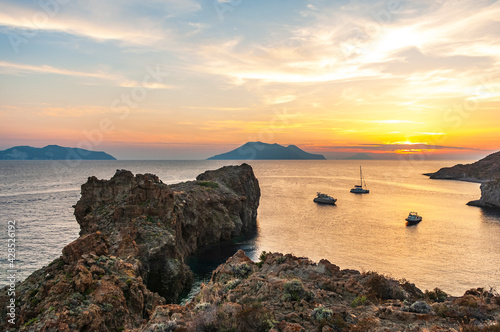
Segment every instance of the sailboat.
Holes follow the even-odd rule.
[[[351,193],[362,194],[369,193],[369,191],[370,190],[366,189],[366,184],[364,180],[363,179],[361,167],[360,165],[360,185],[355,185],[350,191]]]

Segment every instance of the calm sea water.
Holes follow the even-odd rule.
[[[384,273],[396,278],[405,278],[424,290],[438,287],[454,295],[460,295],[471,287],[493,287],[500,290],[500,213],[467,206],[466,202],[480,197],[479,184],[454,181],[432,180],[420,174],[455,164],[461,161],[422,161],[416,162],[392,161],[252,161],[252,165],[260,183],[262,194],[258,215],[258,233],[253,239],[222,248],[216,247],[198,257],[198,265],[216,264],[239,248],[243,248],[253,259],[257,259],[261,251],[276,251],[308,257],[316,261],[324,257],[340,267]],[[16,267],[19,271],[18,276],[23,278],[60,255],[63,247],[78,237],[79,227],[74,218],[72,206],[80,197],[80,185],[93,175],[107,180],[119,169],[128,169],[135,173],[155,173],[167,184],[193,179],[203,171],[234,163],[225,161],[88,161],[71,163],[46,161],[0,161],[0,207],[2,212],[0,226],[0,285],[7,285],[7,221],[16,219]],[[349,189],[358,182],[360,164],[370,192],[366,195],[350,194]],[[317,191],[325,192],[339,199],[336,206],[317,205],[312,201]],[[406,227],[404,219],[410,211],[416,211],[425,218],[418,226]]]

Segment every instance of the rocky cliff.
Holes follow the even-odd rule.
[[[100,180],[92,176],[82,187],[80,199],[75,206],[75,216],[81,228],[80,237],[63,249],[63,255],[48,266],[37,271],[16,287],[16,328],[9,324],[5,309],[0,313],[0,326],[14,330],[45,331],[113,331],[139,328],[146,323],[154,308],[161,303],[175,303],[181,294],[189,290],[193,276],[183,260],[202,246],[219,242],[249,232],[255,228],[260,195],[259,185],[250,165],[245,164],[203,173],[194,181],[169,186],[163,183],[154,174],[135,175],[128,171],[120,170],[109,180]],[[4,288],[0,296],[0,306],[6,308],[10,300]]]
[[[359,332],[376,331],[500,331],[500,296],[494,290],[474,289],[467,291],[465,295],[458,298],[450,297],[439,289],[423,292],[407,281],[397,281],[373,272],[362,273],[352,270],[343,270],[326,260],[315,263],[306,258],[276,253],[263,253],[258,263],[253,262],[240,251],[213,272],[211,281],[205,285],[190,303],[185,306],[173,305],[159,305],[142,331],[269,331],[273,332],[310,331],[355,331]]]
[[[428,176],[432,179],[445,179],[466,181],[473,182],[483,182],[494,179],[500,178],[500,152],[496,152],[472,164],[459,164],[452,167],[446,167],[441,169],[434,173],[429,173],[423,174]]]
[[[500,208],[500,179],[496,179],[498,180],[494,180],[482,183],[480,187],[481,191],[481,199],[473,201],[467,203],[468,205],[481,207],[492,208]]]

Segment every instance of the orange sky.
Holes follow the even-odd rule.
[[[140,1],[89,3],[77,1],[59,4],[48,9],[29,1],[1,1],[0,26],[1,41],[0,68],[0,149],[21,145],[41,146],[55,144],[106,151],[121,159],[203,159],[252,141],[297,145],[307,151],[321,153],[331,158],[362,152],[376,153],[382,156],[388,153],[420,153],[453,157],[486,155],[500,147],[498,112],[500,103],[500,4],[496,1],[421,1],[417,3],[398,1],[307,1],[296,3],[277,1]]]

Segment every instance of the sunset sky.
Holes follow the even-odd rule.
[[[424,1],[218,0],[44,0],[40,1],[13,0],[0,2],[0,150],[19,145],[43,146],[53,144],[107,152],[120,159],[203,159],[235,148],[248,141],[297,145],[311,153],[321,153],[330,158],[362,152],[407,154],[422,153],[429,157],[481,156],[500,149],[500,3],[496,1]]]

